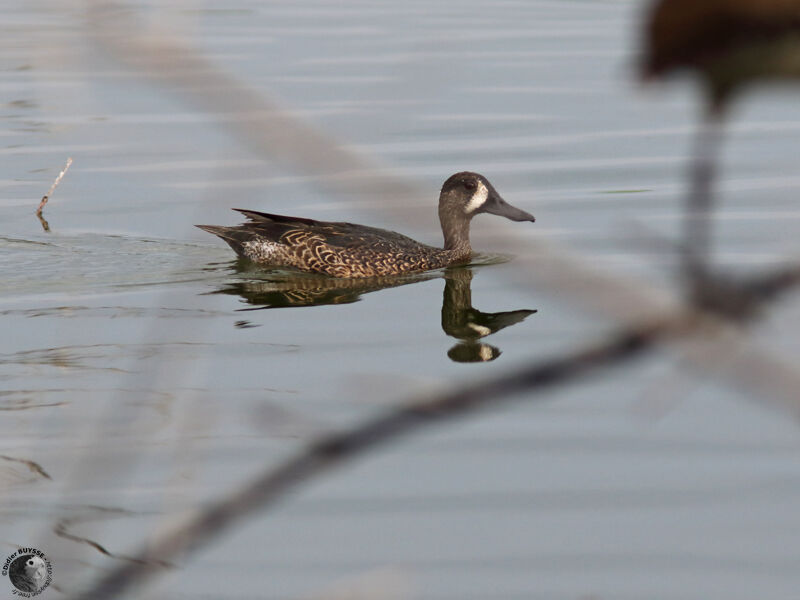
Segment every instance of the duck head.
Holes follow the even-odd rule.
[[[464,246],[469,250],[469,223],[474,216],[484,213],[492,214],[505,217],[513,221],[526,221],[535,222],[534,216],[507,203],[484,176],[473,172],[461,172],[453,175],[446,180],[441,190],[439,202],[439,215],[445,239],[445,249],[453,249]]]

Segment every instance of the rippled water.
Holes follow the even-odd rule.
[[[514,240],[528,236],[567,244],[593,268],[667,285],[672,281],[686,158],[697,109],[688,85],[642,90],[631,82],[639,7],[627,2],[470,2],[342,3],[144,3],[115,6],[114,17],[199,50],[219,71],[422,191],[401,201],[321,182],[261,138],[257,115],[219,103],[226,85],[208,75],[208,86],[155,74],[97,34],[91,10],[59,3],[11,3],[0,26],[0,410],[0,539],[10,555],[16,545],[38,546],[53,559],[55,586],[70,593],[129,556],[148,533],[242,483],[325,430],[357,421],[393,403],[494,374],[597,338],[615,324],[576,308],[575,298],[529,284],[525,270],[536,268]],[[800,480],[797,424],[747,401],[721,381],[686,371],[680,352],[664,351],[651,359],[402,442],[315,483],[160,579],[151,597],[296,598],[349,584],[378,587],[370,597],[542,599],[635,598],[795,598],[800,584]],[[439,241],[435,204],[438,187],[450,173],[466,169],[483,172],[508,201],[537,215],[535,226],[482,217],[473,224],[473,243],[482,253],[470,267],[354,286],[235,262],[229,249],[193,223],[235,224],[234,206],[398,229],[429,244]],[[738,107],[726,140],[717,235],[718,262],[749,270],[798,253],[795,159],[800,131],[795,89],[756,92]],[[795,363],[799,312],[791,296],[755,330],[758,341]],[[32,212],[69,156],[75,161],[46,208],[47,233]],[[178,74],[199,71],[188,62]]]

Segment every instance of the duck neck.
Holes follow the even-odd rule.
[[[470,223],[468,219],[460,219],[446,218],[446,214],[440,214],[440,220],[444,237],[444,249],[454,251],[460,256],[468,256],[472,253],[469,238],[469,229]]]

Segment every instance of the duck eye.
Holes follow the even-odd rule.
[[[465,181],[464,182],[464,188],[470,191],[473,191],[477,189],[477,183],[473,180],[467,180]]]

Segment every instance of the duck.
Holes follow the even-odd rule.
[[[534,215],[506,203],[485,176],[473,172],[463,171],[450,176],[441,187],[438,210],[444,241],[442,248],[427,245],[394,231],[344,222],[330,222],[267,213],[244,209],[233,209],[247,217],[247,222],[236,226],[196,225],[201,229],[220,237],[241,257],[262,265],[273,267],[287,267],[307,272],[341,278],[379,277],[420,272],[468,263],[472,255],[469,234],[471,221],[477,215],[486,213],[504,217],[516,222],[535,221]]]

